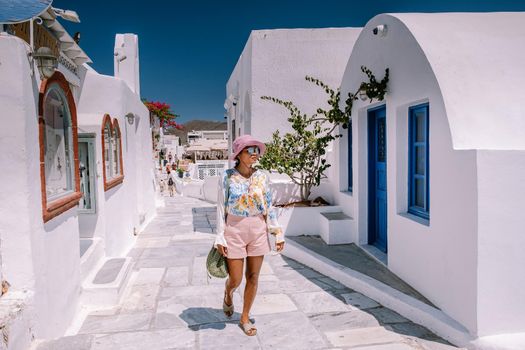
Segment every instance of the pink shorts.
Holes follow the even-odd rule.
[[[227,245],[227,258],[234,259],[240,259],[249,256],[260,256],[269,253],[271,250],[268,236],[266,223],[263,215],[245,217],[228,214],[224,231],[224,235]]]

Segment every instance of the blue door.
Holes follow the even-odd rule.
[[[386,109],[384,105],[380,107],[368,111],[368,133],[369,147],[368,151],[369,157],[369,194],[368,198],[369,208],[368,222],[369,226],[369,243],[386,253],[387,251],[387,189],[386,166],[387,157],[386,148]]]

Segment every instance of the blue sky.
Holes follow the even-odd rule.
[[[490,11],[525,11],[525,0],[477,0],[427,0],[423,1],[391,0],[356,1],[352,0],[297,0],[233,1],[155,0],[142,1],[108,0],[78,0],[74,1],[54,0],[53,7],[76,10],[82,20],[79,24],[62,21],[72,36],[77,31],[81,32],[81,46],[94,62],[92,66],[100,73],[112,75],[114,38],[116,33],[136,33],[139,37],[141,80],[141,95],[146,98],[166,102],[172,105],[172,110],[181,116],[177,121],[183,123],[192,119],[223,120],[224,113],[225,85],[251,31],[255,29],[290,28],[361,27],[376,14],[388,12],[467,12]]]

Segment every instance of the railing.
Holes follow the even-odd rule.
[[[228,164],[228,160],[203,160],[196,163],[197,170],[195,173],[195,178],[202,180],[206,177],[211,176],[220,176],[225,169],[227,168]]]

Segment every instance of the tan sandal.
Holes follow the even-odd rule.
[[[225,315],[229,318],[231,318],[234,313],[234,309],[233,298],[231,298],[232,302],[232,304],[230,305],[226,304],[226,290],[224,294],[223,305],[223,311]]]
[[[246,323],[239,323],[240,327],[243,329],[244,333],[248,336],[255,336],[257,333],[257,328],[249,321]]]

